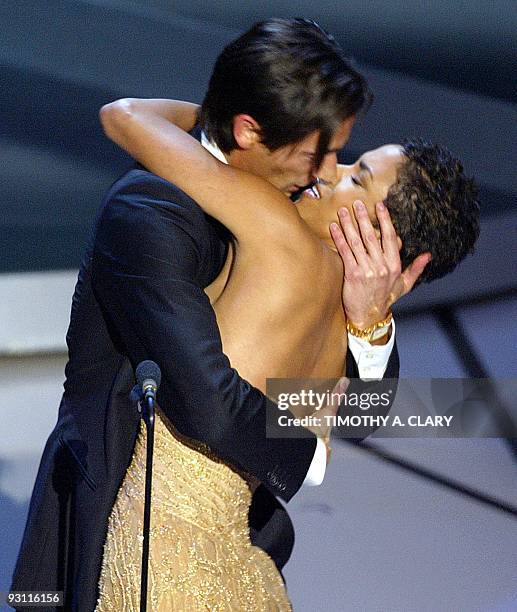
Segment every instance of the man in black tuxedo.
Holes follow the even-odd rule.
[[[288,502],[303,484],[320,484],[325,470],[326,456],[324,444],[315,438],[265,438],[265,418],[269,400],[239,376],[223,353],[213,310],[203,290],[217,275],[225,263],[230,234],[177,187],[139,167],[115,182],[105,198],[91,243],[81,267],[73,299],[67,342],[69,349],[65,388],[56,425],[47,442],[34,488],[24,537],[13,577],[12,590],[64,590],[66,610],[89,612],[94,609],[109,513],[132,456],[140,416],[128,397],[134,384],[134,367],[145,358],[159,363],[163,374],[159,397],[161,407],[181,433],[207,443],[214,452],[244,469],[262,482],[254,495],[249,519],[252,543],[262,547],[281,569],[290,557],[295,534],[285,509],[275,496]],[[336,43],[313,22],[301,20],[270,20],[256,26],[224,50],[217,62],[200,117],[206,147],[235,163],[265,177],[285,192],[293,192],[318,175],[331,181],[336,169],[336,151],[331,147],[337,126],[357,113],[369,97],[363,78],[344,60]],[[347,359],[347,377],[397,378],[398,358],[392,325],[385,335],[376,341],[379,346],[359,343]],[[383,298],[377,290],[377,302],[344,304],[357,323],[359,316],[365,327],[384,316],[390,287]],[[263,134],[262,144],[252,151],[240,150],[233,139],[233,118],[238,115]],[[314,151],[299,151],[295,145],[319,130],[320,138]],[[366,354],[369,369],[367,374],[359,370]]]

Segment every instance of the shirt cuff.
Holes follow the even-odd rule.
[[[323,482],[326,469],[326,458],[327,454],[326,450],[326,446],[322,439],[317,438],[317,442],[315,452],[310,466],[306,476],[301,486],[318,486]]]
[[[382,379],[386,370],[390,356],[394,346],[395,338],[395,321],[393,318],[391,336],[388,342],[384,345],[373,345],[368,342],[348,333],[348,346],[357,364],[360,379]]]

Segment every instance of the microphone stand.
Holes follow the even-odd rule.
[[[148,568],[149,554],[150,523],[151,501],[152,473],[154,439],[155,409],[155,401],[152,393],[146,392],[143,401],[142,414],[146,427],[146,465],[145,486],[144,509],[143,534],[142,566],[141,573],[140,612],[146,612],[147,608]]]

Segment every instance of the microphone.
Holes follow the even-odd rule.
[[[136,379],[139,387],[142,391],[145,399],[150,397],[154,400],[156,400],[156,394],[161,382],[161,371],[158,365],[154,362],[150,360],[145,360],[138,365],[135,371]]]
[[[143,405],[142,414],[147,430],[145,483],[144,500],[143,537],[140,595],[140,612],[147,612],[148,576],[150,519],[151,507],[152,471],[154,442],[155,408],[156,394],[161,381],[161,372],[159,366],[151,360],[146,360],[137,365],[135,372],[137,383],[136,388],[139,393],[143,395]]]

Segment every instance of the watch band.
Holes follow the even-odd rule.
[[[384,336],[389,331],[393,318],[391,310],[386,318],[364,329],[361,329],[354,325],[351,321],[347,321],[347,332],[354,336],[366,341],[371,342],[372,340],[376,340]]]

